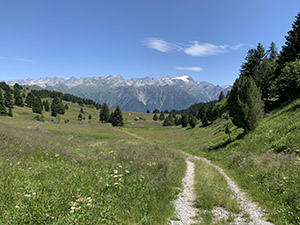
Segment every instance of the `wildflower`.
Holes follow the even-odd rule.
[[[29,194],[25,194],[24,197],[28,197],[28,198],[32,196]]]
[[[115,186],[119,184],[117,182],[113,184],[115,185]]]
[[[79,198],[82,196],[78,195],[75,197],[79,199]]]
[[[129,170],[125,170],[125,171],[128,175],[129,171]]]
[[[21,161],[19,161],[18,160],[17,165],[20,165],[21,163]]]
[[[91,200],[91,197],[87,197],[87,200]]]
[[[55,157],[59,157],[59,154],[55,154]]]
[[[17,205],[14,207],[17,209],[21,208]]]
[[[87,206],[91,206],[91,204],[89,203],[87,203]]]
[[[31,194],[34,196],[37,194],[34,192]]]
[[[117,174],[118,172],[118,170],[114,170],[114,173]]]
[[[122,168],[122,165],[119,165],[119,168]]]
[[[74,213],[74,210],[71,210],[70,213]]]

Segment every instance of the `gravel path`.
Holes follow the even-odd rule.
[[[234,194],[234,198],[236,199],[239,204],[241,209],[245,212],[249,214],[250,216],[251,221],[246,224],[253,225],[273,225],[273,223],[267,222],[264,218],[265,214],[263,212],[261,208],[254,203],[250,201],[245,197],[245,193],[243,193],[233,181],[227,175],[223,170],[222,168],[211,163],[211,161],[204,158],[193,156],[190,157],[197,160],[201,160],[216,168],[224,177],[227,182],[229,187]],[[238,224],[243,224],[241,223],[237,223]],[[237,224],[235,223],[233,223],[233,224]]]
[[[193,188],[194,180],[194,163],[187,159],[186,158],[187,167],[186,174],[182,181],[184,189],[183,190],[179,195],[177,199],[174,203],[174,204],[176,211],[177,216],[179,220],[177,221],[171,220],[171,225],[189,225],[195,223],[194,219],[192,218],[196,216],[197,209],[193,206],[193,201],[195,200],[195,196]]]

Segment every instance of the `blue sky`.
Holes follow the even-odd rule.
[[[121,75],[126,79],[149,76],[153,77],[189,75],[196,81],[206,81],[221,85],[232,84],[238,76],[239,70],[249,48],[254,47],[260,42],[267,48],[273,40],[279,48],[285,43],[284,37],[290,29],[295,17],[300,10],[300,0],[254,0],[250,1],[236,0],[212,0],[208,1],[200,0],[63,0],[0,0],[0,80],[7,80],[21,78],[37,78],[58,76],[67,78],[72,76],[79,77]]]

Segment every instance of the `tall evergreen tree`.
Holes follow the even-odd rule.
[[[3,92],[1,88],[0,89],[0,115],[6,115],[7,113],[7,111],[4,103]]]
[[[182,127],[187,127],[188,125],[188,116],[184,113],[183,115],[182,113],[181,119],[181,123]]]
[[[157,114],[154,114],[153,119],[155,121],[159,120],[158,119],[158,118]]]
[[[14,95],[15,105],[20,107],[24,107],[24,104],[23,99],[21,95],[19,87],[15,85],[14,88]]]
[[[289,31],[286,37],[286,41],[282,49],[278,58],[278,67],[276,71],[277,75],[279,75],[281,71],[286,65],[286,63],[294,61],[300,58],[300,14],[299,12],[292,26],[292,30]]]
[[[32,112],[42,114],[43,105],[42,105],[40,97],[38,96],[39,97],[35,97],[34,100],[32,107]]]
[[[92,119],[92,115],[90,114],[89,113],[88,119],[91,120]]]
[[[161,112],[159,118],[160,121],[163,121],[165,119],[164,112]]]
[[[9,117],[13,117],[12,108],[10,106],[8,114]]]
[[[58,113],[59,114],[63,114],[65,113],[65,109],[61,99],[60,98],[56,96],[55,98],[54,96],[54,98],[51,105],[51,116],[52,116],[56,117]]]
[[[12,108],[13,106],[13,99],[11,91],[11,89],[9,89],[5,91],[4,94],[4,103],[7,108]]]
[[[225,97],[223,91],[221,91],[219,95],[218,100],[219,102],[223,100]]]
[[[189,123],[192,129],[193,128],[197,125],[197,120],[195,116],[189,116]]]
[[[172,116],[172,114],[169,114],[165,119],[163,123],[163,126],[173,126],[174,124],[174,120]]]
[[[124,124],[121,110],[120,109],[118,105],[114,112],[112,120],[112,126],[124,126]]]
[[[33,105],[35,100],[35,94],[34,96],[33,92],[29,92],[26,97],[25,102],[28,107],[32,108]]]
[[[100,108],[100,113],[99,120],[102,122],[100,123],[105,123],[109,122],[110,115],[109,113],[109,109],[106,103],[103,103],[101,109]]]
[[[44,105],[46,113],[47,111],[48,113],[50,109],[50,105],[48,100],[46,100]]]
[[[261,100],[261,95],[260,91],[255,84],[255,83],[251,77],[240,77],[235,81],[229,97],[227,104],[229,112],[230,117],[232,118],[232,122],[237,126],[243,128],[246,133],[247,133],[255,127],[263,117],[263,104]]]
[[[79,113],[78,118],[79,121],[82,121],[83,118],[81,113]]]

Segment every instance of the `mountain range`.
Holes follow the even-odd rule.
[[[129,80],[125,80],[121,75],[111,75],[107,77],[72,78],[62,78],[58,77],[34,79],[25,79],[11,80],[7,82],[10,85],[17,83],[24,86],[29,86],[33,88],[42,88],[59,91],[76,95],[80,97],[92,99],[97,102],[101,103],[106,102],[110,108],[115,108],[118,104],[122,110],[128,111],[145,112],[148,108],[149,110],[160,109],[158,110],[184,109],[195,103],[208,101],[217,99],[221,91],[225,94],[231,89],[231,85],[225,86],[214,85],[207,82],[197,82],[187,75],[173,78],[167,76],[159,78],[148,77],[142,78],[133,78]]]

